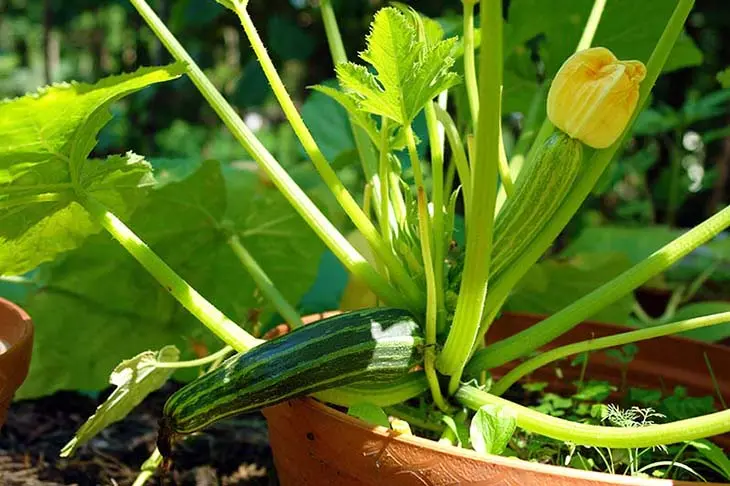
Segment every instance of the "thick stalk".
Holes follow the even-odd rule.
[[[495,282],[487,299],[486,307],[491,310],[500,305],[514,286],[540,257],[567,224],[586,198],[620,147],[632,124],[647,101],[651,90],[662,69],[675,42],[681,33],[685,22],[695,0],[679,0],[679,1],[647,64],[647,75],[640,88],[640,96],[636,111],[622,136],[609,148],[596,151],[585,165],[582,173],[549,223],[538,234],[527,249],[517,259],[511,267],[501,275],[499,281]],[[485,320],[480,329],[480,338],[486,333],[491,322]],[[526,341],[525,353],[535,349]],[[524,332],[514,336],[515,341],[522,340]],[[520,355],[519,353],[499,363],[505,363]],[[501,343],[496,344],[484,351],[487,353]],[[661,266],[659,272],[670,265]]]
[[[504,407],[514,413],[517,426],[531,432],[579,445],[622,449],[633,448],[642,448],[675,443],[718,435],[730,431],[730,410],[714,413],[699,417],[663,424],[632,428],[627,430],[627,428],[590,425],[570,421],[550,416],[490,394],[471,386],[462,386],[456,394],[456,399],[469,408],[477,410],[484,405],[491,404]]]
[[[405,268],[379,234],[376,228],[340,180],[313,138],[287,91],[269,55],[245,6],[238,0],[234,0],[235,10],[257,58],[288,121],[301,143],[305,151],[323,180],[345,212],[366,240],[376,255],[383,261],[391,276],[415,303],[421,293],[408,274]]]
[[[450,392],[454,391],[459,377],[477,336],[486,297],[491,257],[493,218],[497,187],[500,131],[500,107],[502,72],[502,33],[503,21],[501,0],[482,0],[481,7],[482,38],[480,60],[480,117],[477,124],[476,157],[473,162],[471,208],[467,228],[479,228],[479,231],[467,231],[465,266],[453,323],[444,347],[438,358],[437,367],[442,373],[457,377],[450,387]]]
[[[437,119],[435,108],[436,104],[432,101],[425,106],[425,113],[431,152],[432,182],[432,194],[433,214],[432,218],[433,250],[433,265],[435,284],[435,293],[437,308],[437,326],[438,332],[444,331],[446,324],[446,314],[444,304],[444,264],[445,256],[444,199],[444,129]],[[444,95],[444,106],[446,100]]]
[[[187,74],[237,140],[251,155],[292,206],[327,246],[353,275],[366,283],[382,300],[390,305],[407,308],[418,311],[420,306],[416,301],[408,300],[385,280],[354,248],[324,215],[266,149],[255,136],[232,107],[223,97],[165,25],[144,0],[130,0],[157,36],[176,60],[185,64],[187,68]]]
[[[236,256],[248,272],[265,298],[270,302],[285,321],[289,324],[292,329],[300,327],[303,325],[300,315],[294,307],[287,301],[255,259],[244,246],[236,234],[231,234],[228,239],[228,244]]]
[[[520,364],[505,375],[490,389],[490,394],[501,395],[513,384],[523,377],[535,370],[549,363],[573,355],[608,348],[620,346],[627,344],[701,328],[728,322],[730,321],[730,312],[724,312],[653,327],[585,341],[564,346],[550,350]]]
[[[474,15],[476,1],[472,0],[463,0],[463,9],[464,53],[463,57],[464,61],[465,84],[472,122],[475,127],[479,116],[479,89],[477,79],[475,61]]]
[[[571,329],[603,308],[611,304],[662,272],[701,245],[706,243],[730,225],[730,206],[723,210],[660,249],[638,264],[560,311],[526,330],[504,340],[500,341],[477,353],[470,364],[470,373],[483,369],[495,367],[525,355],[545,344]]]
[[[100,203],[94,199],[88,198],[83,201],[83,205],[93,218],[103,227],[183,306],[223,341],[238,351],[243,352],[257,345],[262,341],[252,336],[228,318],[194,289],[163,261],[134,233],[120,220]]]

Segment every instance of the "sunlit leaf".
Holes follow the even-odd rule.
[[[79,83],[55,85],[17,99],[0,102],[0,229],[0,275],[19,275],[65,251],[75,248],[90,234],[99,230],[79,203],[79,198],[94,197],[122,218],[127,217],[139,203],[146,187],[152,182],[150,166],[140,157],[130,153],[125,156],[113,156],[103,161],[87,158],[96,144],[97,134],[110,119],[109,105],[120,98],[152,84],[174,79],[184,71],[181,65],[159,68],[143,68],[133,73],[106,78],[93,85]]]
[[[125,418],[147,395],[163,386],[173,372],[173,368],[160,368],[155,365],[160,362],[171,362],[179,360],[179,351],[173,346],[165,346],[157,352],[147,351],[139,354],[133,358],[121,362],[110,375],[109,382],[116,387],[109,397],[79,429],[72,440],[65,445],[61,451],[61,457],[71,456],[77,448],[90,440],[102,430],[111,424]]]
[[[516,418],[514,412],[504,407],[488,404],[482,406],[476,413],[472,419],[470,427],[470,438],[473,449],[478,452],[484,454],[500,454],[504,451],[516,428]]]

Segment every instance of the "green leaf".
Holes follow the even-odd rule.
[[[267,47],[280,58],[284,60],[294,60],[305,61],[310,58],[314,51],[315,45],[315,41],[311,34],[302,29],[293,21],[280,15],[274,15],[269,18],[267,26]]]
[[[644,406],[656,406],[660,402],[662,395],[662,391],[655,389],[644,389],[631,387],[628,392],[628,400],[629,404],[638,404]]]
[[[616,387],[612,386],[609,382],[596,380],[590,380],[581,387],[577,393],[573,395],[573,398],[579,400],[586,400],[600,402],[606,399],[612,392],[616,391]]]
[[[355,417],[371,425],[376,425],[388,428],[390,428],[390,423],[387,415],[382,408],[367,402],[363,402],[352,405],[348,410],[348,415]]]
[[[718,73],[716,77],[718,81],[723,88],[730,88],[730,67],[728,67]]]
[[[127,217],[136,207],[144,193],[143,188],[151,184],[150,167],[141,157],[129,153],[125,156],[113,156],[103,161],[87,158],[96,144],[97,134],[110,119],[109,105],[120,98],[152,84],[173,79],[183,72],[183,66],[173,65],[162,68],[143,68],[133,73],[106,78],[93,85],[79,83],[55,85],[17,99],[0,102],[0,233],[0,275],[19,275],[62,253],[75,248],[89,235],[99,230],[76,201],[80,195],[94,197],[122,218]]]
[[[630,268],[630,263],[626,257],[617,253],[605,252],[607,253],[585,253],[577,254],[567,259],[550,259],[535,265],[518,284],[505,306],[507,310],[550,315],[562,309]],[[624,323],[631,312],[634,302],[632,295],[627,295],[612,305],[603,309],[590,318],[598,321]]]
[[[714,404],[714,399],[712,396],[696,397],[689,397],[685,388],[680,386],[676,386],[672,395],[663,399],[657,410],[667,416],[668,421],[673,421],[691,418],[709,414],[716,412]]]
[[[560,256],[571,256],[586,252],[618,252],[627,256],[632,265],[639,263],[668,243],[682,235],[684,230],[669,228],[665,226],[649,226],[635,227],[606,225],[598,227],[591,227],[584,229],[576,239],[562,252]],[[727,259],[730,255],[730,245],[720,239],[716,239],[698,249],[671,267],[665,272],[670,279],[686,281],[695,278],[707,269],[708,265]],[[726,270],[720,269],[711,276],[712,280],[728,278]]]
[[[503,452],[516,429],[516,420],[514,412],[504,407],[490,404],[481,406],[472,419],[470,427],[470,437],[472,448],[476,451],[483,454],[495,454],[499,455]]]
[[[380,10],[375,16],[367,42],[367,49],[360,54],[361,59],[370,64],[378,74],[372,74],[366,67],[350,63],[340,64],[336,69],[341,86],[355,96],[361,108],[370,113],[387,117],[402,125],[410,124],[423,106],[440,92],[458,83],[459,76],[449,70],[454,63],[453,53],[456,39],[449,39],[432,43],[426,40],[421,41],[413,22],[396,8],[388,7]]]
[[[668,322],[676,322],[697,317],[706,316],[712,314],[726,312],[730,312],[730,302],[722,301],[707,301],[703,302],[691,303],[679,308]],[[678,335],[707,342],[718,342],[730,337],[730,323],[706,327],[684,332]]]
[[[456,441],[456,447],[465,447],[469,442],[469,432],[462,420],[458,422],[448,415],[442,415],[441,420],[447,427],[452,433]]]
[[[695,448],[697,451],[720,470],[726,479],[730,480],[730,459],[727,455],[721,448],[707,440],[703,439],[699,440],[689,441],[688,444]]]
[[[254,166],[230,166],[224,173],[217,162],[206,162],[189,178],[153,191],[129,222],[129,226],[168,264],[204,296],[236,322],[246,325],[251,309],[261,309],[263,322],[272,317],[273,310],[259,295],[255,285],[226,242],[229,234],[234,232],[289,302],[296,304],[315,279],[323,245],[277,190],[262,184]],[[187,359],[199,357],[193,353],[194,347],[218,348],[218,341],[183,308],[115,241],[104,233],[89,238],[82,247],[68,254],[51,269],[47,284],[28,299],[27,308],[36,323],[35,350],[28,379],[19,392],[19,397],[41,396],[62,389],[96,390],[104,387],[109,371],[121,360],[142,350],[175,344]]]
[[[443,28],[439,22],[426,16],[421,14],[411,7],[401,2],[390,2],[390,5],[401,11],[405,16],[411,25],[418,33],[419,40],[425,42],[429,45],[436,44],[444,38],[445,33]]]
[[[159,362],[171,362],[179,360],[179,351],[173,346],[165,346],[159,352],[147,351],[139,354],[133,358],[121,362],[110,375],[109,382],[116,387],[103,404],[98,407],[96,411],[79,429],[72,440],[65,445],[61,451],[61,457],[67,457],[73,454],[76,449],[91,439],[102,430],[111,424],[125,418],[147,395],[163,386],[174,370],[169,368],[159,368],[154,365]]]
[[[593,4],[593,0],[556,0],[548,2],[541,0],[514,0],[510,2],[505,29],[505,47],[506,57],[515,49],[521,47],[526,42],[542,34],[544,38],[540,51],[541,59],[544,63],[546,77],[552,77],[567,58],[574,52]],[[650,2],[639,2],[632,0],[614,0],[607,2],[592,45],[607,47],[620,59],[636,59],[646,63],[676,5],[676,0],[654,0]],[[682,35],[674,47],[664,68],[664,72],[701,64],[703,58],[701,52],[687,35]]]
[[[331,162],[341,155],[356,148],[348,117],[348,113],[352,117],[352,121],[365,129],[371,139],[375,140],[378,136],[377,127],[374,120],[366,113],[358,109],[354,100],[341,91],[326,85],[318,85],[311,88],[316,91],[310,95],[302,106],[301,113],[303,119],[326,158]]]
[[[348,150],[356,148],[347,121],[347,116],[343,120],[342,112],[332,110],[332,101],[324,102],[328,98],[312,95],[305,103],[302,109],[302,115],[316,140],[323,150],[327,154],[328,145],[338,146],[337,156]],[[357,100],[349,94],[325,85],[315,85],[313,89],[335,101],[349,115],[352,122],[363,128],[373,143],[377,146],[381,144],[379,129],[375,120],[370,114],[360,109]],[[389,138],[390,149],[395,151],[403,149],[406,143],[403,130],[394,125],[390,125],[391,134]],[[327,157],[333,161],[336,157]],[[337,142],[329,141],[336,138]],[[336,151],[330,150],[331,154]]]

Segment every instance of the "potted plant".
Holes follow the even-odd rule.
[[[610,281],[549,317],[535,321],[514,335],[482,345],[510,292],[561,232],[611,161],[663,67],[691,9],[692,0],[678,0],[647,62],[619,60],[607,47],[590,48],[606,2],[596,0],[574,54],[565,59],[545,98],[538,95],[536,105],[547,104],[548,119],[533,121],[520,144],[522,163],[507,164],[501,132],[501,106],[504,70],[502,1],[484,0],[480,3],[481,29],[477,77],[475,15],[477,0],[464,0],[464,40],[446,36],[441,26],[406,7],[386,7],[375,15],[360,66],[346,60],[330,0],[320,3],[340,87],[316,86],[347,109],[368,186],[363,209],[343,185],[301,119],[259,37],[244,0],[218,0],[237,15],[285,115],[311,161],[372,252],[372,264],[334,226],[259,141],[145,1],[130,0],[178,64],[105,79],[95,85],[64,85],[0,104],[0,133],[11,133],[0,145],[0,159],[14,176],[4,185],[0,207],[14,231],[2,236],[17,256],[2,273],[22,273],[74,246],[89,233],[102,228],[124,247],[169,293],[227,345],[218,352],[191,362],[180,362],[175,347],[143,353],[120,364],[111,376],[117,388],[64,449],[67,455],[109,423],[119,419],[177,368],[211,364],[211,370],[174,394],[166,404],[158,444],[136,484],[144,484],[179,438],[222,418],[245,411],[265,408],[272,427],[272,441],[285,484],[452,484],[505,480],[528,484],[548,479],[563,484],[643,484],[643,478],[620,478],[497,457],[520,448],[518,442],[547,436],[569,452],[552,456],[553,461],[589,470],[595,467],[577,447],[586,447],[605,459],[606,471],[647,474],[639,459],[656,447],[680,442],[682,449],[651,467],[662,467],[667,476],[681,468],[675,458],[690,446],[702,452],[701,464],[718,474],[727,473],[721,449],[700,440],[730,431],[730,409],[662,424],[650,409],[623,410],[593,403],[573,421],[501,397],[513,383],[555,358],[579,355],[730,321],[730,313],[721,313],[585,341],[535,356],[505,372],[504,365],[532,355],[730,226],[730,208],[724,209]],[[130,153],[100,161],[87,159],[111,102],[142,87],[186,74],[292,207],[354,276],[377,296],[383,307],[354,311],[301,327],[301,319],[225,223],[219,229],[262,292],[295,330],[270,341],[261,341],[228,318],[167,265],[124,221],[144,195],[151,169],[141,157]],[[424,111],[430,147],[430,180],[420,154],[412,120]],[[392,429],[375,429],[309,399],[286,401],[307,395],[350,409],[351,414]],[[449,93],[463,82],[466,102],[458,124],[448,110]],[[464,202],[465,245],[452,246],[457,202]],[[336,468],[322,458],[320,449],[336,455]],[[411,427],[442,443],[411,436]],[[485,372],[502,369],[498,381],[490,382]],[[279,433],[289,427],[296,433],[293,441]],[[464,79],[453,71],[458,56]],[[446,140],[452,163],[445,169]],[[452,192],[455,173],[462,184]],[[455,466],[436,464],[447,457]],[[384,408],[398,420],[388,421]],[[238,354],[221,363],[234,349]]]
[[[7,300],[0,298],[0,428],[5,421],[8,409],[15,393],[27,376],[32,349],[33,335],[33,326],[30,317],[19,307]]]

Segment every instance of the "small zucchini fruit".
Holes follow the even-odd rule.
[[[424,341],[417,321],[408,311],[389,308],[376,308],[345,313],[310,324],[230,358],[219,367],[186,385],[171,396],[165,404],[158,439],[158,447],[163,456],[169,456],[174,435],[192,433],[232,415],[261,409],[298,396],[355,383],[400,380],[422,362]]]
[[[497,281],[499,274],[511,265],[522,253],[540,231],[550,220],[569,191],[582,166],[582,143],[558,130],[537,150],[534,159],[523,170],[516,181],[514,194],[509,197],[496,218],[494,228],[494,238],[491,262],[490,281]]]

